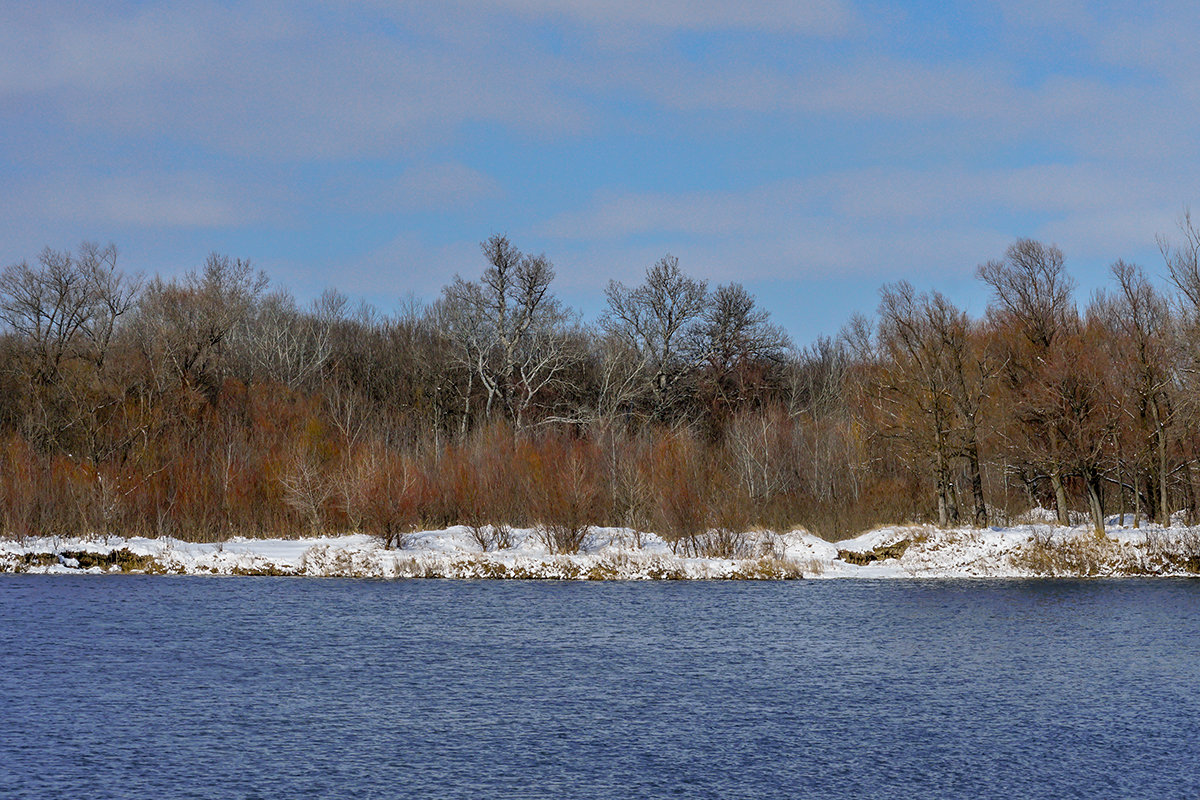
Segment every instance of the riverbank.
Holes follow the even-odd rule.
[[[1048,577],[1189,576],[1200,575],[1200,528],[1112,526],[1103,540],[1086,528],[1062,528],[1043,524],[983,529],[939,529],[927,526],[888,526],[835,544],[801,531],[779,534],[751,531],[735,541],[738,558],[694,557],[674,551],[656,535],[615,528],[593,529],[577,555],[551,555],[535,530],[512,530],[512,547],[484,552],[468,527],[409,534],[402,548],[385,548],[378,539],[363,534],[288,540],[235,538],[221,543],[192,543],[170,538],[50,537],[0,542],[0,572],[60,574],[143,573],[197,575],[287,575],[316,577],[616,580],[771,580],[805,578],[1015,578]]]

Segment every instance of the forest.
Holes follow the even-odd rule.
[[[482,243],[478,278],[455,278],[432,303],[409,301],[393,314],[353,304],[333,289],[304,306],[244,260],[213,254],[192,273],[170,280],[125,272],[115,247],[85,243],[72,252],[49,249],[3,269],[0,280],[0,536],[108,533],[207,541],[361,531],[398,546],[410,531],[467,524],[484,551],[506,547],[513,527],[543,526],[553,552],[575,552],[592,525],[656,532],[684,554],[722,555],[748,530],[807,530],[835,541],[882,523],[931,522],[944,526],[997,526],[1034,506],[1050,508],[1063,525],[1083,518],[1102,533],[1105,515],[1121,513],[1160,523],[1181,512],[1194,522],[1200,500],[1200,231],[1186,215],[1175,237],[1159,239],[1165,285],[1155,285],[1144,267],[1117,260],[1107,288],[1081,304],[1057,246],[1023,238],[975,271],[992,293],[985,316],[973,320],[944,295],[901,282],[882,286],[876,316],[852,318],[838,335],[799,347],[738,283],[709,288],[668,255],[648,268],[640,285],[609,282],[600,318],[587,322],[555,297],[553,263],[496,234]]]

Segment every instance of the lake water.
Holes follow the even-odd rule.
[[[249,578],[3,576],[0,580],[0,797],[9,798],[806,798],[1199,797],[1200,793],[1200,582],[1167,580],[985,582],[601,583],[375,581]]]

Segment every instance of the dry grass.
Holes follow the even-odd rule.
[[[1052,529],[1043,530],[1038,528],[1028,543],[1010,557],[1012,564],[1018,568],[1038,576],[1053,577],[1093,577],[1114,573],[1120,561],[1118,548],[1111,540],[1099,538],[1092,533],[1072,533],[1063,537],[1056,536]]]
[[[838,550],[837,557],[842,561],[859,566],[865,566],[875,561],[901,558],[912,543],[913,539],[904,539],[891,544],[878,546],[869,551],[863,552],[858,552],[846,550]]]

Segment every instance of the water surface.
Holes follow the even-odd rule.
[[[395,797],[429,798],[1200,797],[1200,581],[811,581],[791,583],[602,583],[307,580],[303,579],[20,575],[0,577],[0,798],[158,798]]]

